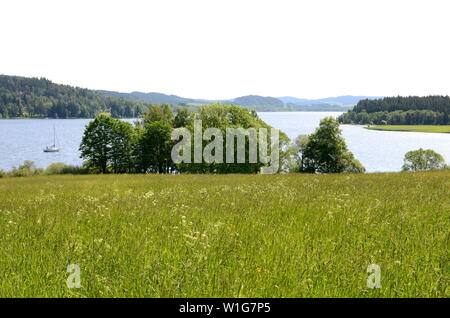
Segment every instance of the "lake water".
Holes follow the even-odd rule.
[[[400,171],[403,164],[403,159],[406,152],[421,148],[434,150],[442,155],[449,164],[450,162],[450,134],[436,133],[378,131],[365,129],[364,126],[354,125],[342,125],[341,128],[349,150],[354,153],[355,157],[363,164],[368,172],[391,172]],[[260,113],[260,117],[270,125],[283,131],[292,139],[299,134],[311,134],[319,124],[320,120],[327,116],[337,117],[343,113],[337,112],[278,112],[276,113]]]
[[[0,169],[10,170],[12,166],[17,166],[25,160],[33,160],[38,167],[45,167],[54,162],[62,162],[74,165],[79,165],[83,162],[79,157],[79,147],[85,126],[90,120],[86,119],[13,119],[9,120],[0,120]],[[403,163],[404,154],[408,151],[421,148],[434,150],[443,155],[447,162],[450,163],[450,134],[378,131],[368,130],[360,126],[342,125],[343,135],[349,148],[366,168],[368,172],[390,172],[399,171]],[[270,125],[283,131],[292,139],[301,134],[309,134],[313,132],[322,118],[329,116],[338,117],[341,113],[335,112],[266,112],[258,115]],[[55,125],[58,140],[57,145],[61,150],[57,153],[44,153],[43,149],[53,143],[53,129]],[[127,119],[126,121],[132,122],[135,120]]]

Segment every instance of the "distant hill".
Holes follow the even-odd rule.
[[[169,95],[160,93],[152,92],[147,93],[139,92],[123,93],[112,91],[98,90],[97,92],[106,96],[125,98],[131,100],[137,100],[155,104],[163,104],[163,103],[175,105],[192,104],[205,104],[215,102],[229,103],[245,107],[250,106],[273,106],[282,108],[284,105],[283,101],[272,97],[266,97],[255,95],[244,96],[229,100],[216,100],[198,99],[186,98],[175,95]]]
[[[354,106],[348,105],[343,105],[329,104],[323,103],[325,104],[317,104],[305,106],[296,104],[288,103],[285,108],[289,111],[313,111],[320,112],[318,111],[324,112],[322,111],[339,112],[344,112],[349,110]]]
[[[101,90],[97,90],[97,92],[103,95],[113,97],[118,97],[137,101],[141,101],[153,104],[169,104],[173,105],[188,104],[198,104],[209,103],[213,101],[202,99],[196,99],[186,98],[175,95],[169,95],[161,93],[152,92],[146,93],[140,92],[122,93],[113,91]]]
[[[279,107],[281,110],[284,106],[284,102],[276,98],[270,97],[266,97],[255,95],[246,95],[248,96],[244,96],[236,98],[226,102],[230,102],[237,105],[246,107],[251,106],[266,106]]]
[[[143,101],[148,103],[157,104],[167,103],[173,105],[198,105],[215,102],[219,102],[233,104],[260,111],[345,111],[356,104],[363,99],[374,99],[378,97],[356,96],[343,96],[318,99],[304,99],[293,97],[282,97],[278,98],[255,95],[248,95],[226,100],[218,100],[198,99],[186,98],[175,95],[168,95],[154,92],[146,93],[138,92],[122,93],[111,91],[99,90],[98,92],[106,96],[119,97],[137,101]]]
[[[344,95],[346,96],[331,97],[319,99],[303,99],[289,96],[285,97],[279,97],[278,99],[282,101],[287,104],[288,103],[304,106],[310,106],[315,105],[326,104],[346,106],[352,106],[357,104],[361,100],[368,99],[372,100],[373,99],[378,99],[382,97],[368,96],[360,96]]]
[[[64,85],[56,84],[44,78],[30,78],[15,76],[0,75],[0,118],[35,117],[64,118],[91,118],[102,112],[109,112],[115,117],[135,117],[140,115],[146,108],[146,104],[139,101],[131,101],[127,99],[112,97],[107,97],[92,90]]]
[[[233,104],[245,107],[252,106],[270,106],[282,108],[284,105],[283,101],[272,97],[266,97],[255,95],[244,96],[229,100],[216,100],[198,99],[186,98],[175,95],[170,95],[152,92],[148,93],[139,92],[123,93],[113,91],[97,90],[97,92],[106,96],[125,98],[130,100],[141,101],[154,104],[162,104],[164,103],[174,105],[201,104],[205,104],[215,102],[219,102]]]
[[[290,103],[286,103],[283,107],[277,106],[265,106],[261,105],[243,106],[250,110],[253,110],[261,112],[288,112],[292,111],[311,112],[345,112],[351,109],[354,106],[345,106],[326,104],[319,104],[308,106],[304,106]]]

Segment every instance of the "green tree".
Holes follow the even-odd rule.
[[[308,142],[308,135],[300,134],[302,135],[298,135],[288,150],[290,157],[287,163],[288,166],[286,170],[290,172],[302,172],[303,166],[304,166],[303,161],[303,154],[305,149]]]
[[[86,160],[86,166],[93,171],[103,173],[107,173],[111,171],[115,173],[122,173],[131,171],[132,165],[133,130],[131,124],[123,122],[117,119],[113,119],[109,114],[101,114],[88,124],[85,130],[80,147],[81,157]]]
[[[192,125],[193,117],[193,113],[189,111],[186,107],[179,107],[178,106],[176,115],[174,119],[173,124],[174,128],[187,127],[188,127]]]
[[[156,121],[149,124],[144,128],[140,130],[137,146],[137,169],[143,173],[170,173],[174,168],[174,167],[171,157],[171,153],[173,142],[171,139],[172,126],[163,121]]]
[[[342,133],[338,121],[331,117],[328,117],[321,120],[320,125],[313,134],[309,135],[308,140],[303,149],[302,165],[301,171],[312,173],[331,173],[354,172],[363,172],[364,168],[354,157],[352,153],[348,150],[344,139],[341,134]]]
[[[81,158],[86,159],[86,166],[95,171],[102,173],[108,173],[108,164],[111,157],[112,138],[113,133],[114,119],[106,114],[100,114],[86,126],[80,147],[79,149],[81,153]]]
[[[134,157],[134,149],[136,145],[136,135],[135,131],[130,123],[118,120],[114,120],[113,127],[111,154],[111,168],[113,173],[125,173],[132,172],[134,169],[135,160]]]
[[[404,164],[402,168],[403,171],[417,171],[440,170],[447,168],[444,158],[440,154],[430,149],[426,150],[421,148],[418,150],[410,151],[405,154],[404,160]]]
[[[154,122],[161,121],[169,125],[173,125],[174,116],[172,110],[168,104],[164,104],[160,105],[154,105],[150,106],[146,112],[144,113],[143,118],[144,126],[150,125],[150,124]]]
[[[238,144],[237,138],[234,138],[234,157],[235,163],[226,163],[226,132],[227,128],[254,128],[257,130],[260,128],[266,128],[269,132],[272,127],[268,125],[258,117],[256,112],[251,112],[245,108],[234,105],[229,105],[218,103],[213,103],[201,107],[198,113],[195,114],[195,119],[202,121],[202,133],[209,128],[216,128],[221,131],[223,138],[223,156],[222,163],[214,162],[210,163],[203,161],[200,163],[182,163],[177,165],[178,171],[193,173],[216,173],[220,174],[235,173],[258,173],[264,165],[261,161],[258,153],[258,159],[256,163],[251,163],[249,159],[249,138],[245,137],[245,163],[236,163]],[[279,156],[280,160],[278,167],[282,167],[282,163],[286,158],[286,153],[284,150],[288,144],[289,139],[284,133],[280,132],[280,152]],[[209,140],[203,140],[202,150],[211,142],[215,140],[214,136]],[[192,122],[187,128],[191,129],[193,139],[193,129]],[[193,154],[194,141],[192,140],[191,145]]]

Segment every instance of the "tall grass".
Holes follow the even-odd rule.
[[[0,179],[0,297],[408,297],[449,297],[450,172],[358,175],[150,175],[60,176]],[[69,289],[66,284],[68,264],[78,264],[81,269],[81,289]],[[367,266],[377,263],[381,268],[381,289],[367,288]]]

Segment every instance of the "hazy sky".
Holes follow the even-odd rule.
[[[346,0],[273,1],[253,0],[189,0],[127,1],[67,0],[43,1],[1,0],[0,5],[0,74],[46,77],[55,82],[96,89],[131,91],[159,92],[195,98],[229,98],[250,94],[312,98],[342,95],[407,95],[450,94],[450,1]]]

